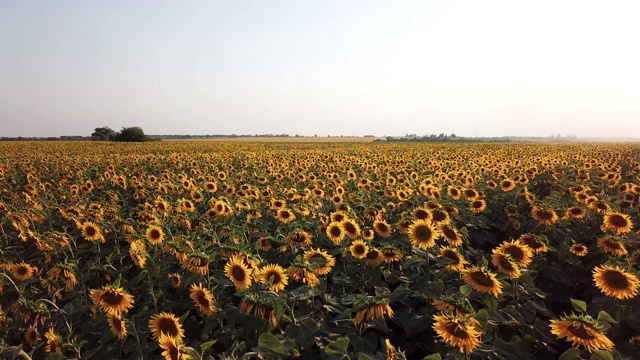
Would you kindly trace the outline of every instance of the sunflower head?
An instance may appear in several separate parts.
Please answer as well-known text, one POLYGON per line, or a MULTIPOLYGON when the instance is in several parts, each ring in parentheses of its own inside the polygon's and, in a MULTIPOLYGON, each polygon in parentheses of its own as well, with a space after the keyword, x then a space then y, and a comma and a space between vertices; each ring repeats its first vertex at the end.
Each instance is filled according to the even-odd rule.
POLYGON ((617 266, 604 265, 595 268, 593 272, 593 278, 596 285, 606 296, 614 297, 621 300, 633 298, 638 294, 638 290, 640 286, 640 281, 637 276, 617 266))
POLYGON ((602 329, 594 320, 589 317, 581 315, 573 315, 564 316, 559 320, 552 319, 550 325, 552 334, 556 335, 559 339, 564 338, 572 342, 573 347, 584 346, 589 352, 600 349, 607 350, 611 350, 615 345, 607 338, 602 329))
POLYGON ((150 318, 149 323, 149 327, 152 333, 153 337, 157 339, 163 334, 164 334, 173 338, 179 338, 181 339, 184 335, 184 331, 178 319, 174 314, 166 312, 162 312, 162 313, 154 315, 150 318))

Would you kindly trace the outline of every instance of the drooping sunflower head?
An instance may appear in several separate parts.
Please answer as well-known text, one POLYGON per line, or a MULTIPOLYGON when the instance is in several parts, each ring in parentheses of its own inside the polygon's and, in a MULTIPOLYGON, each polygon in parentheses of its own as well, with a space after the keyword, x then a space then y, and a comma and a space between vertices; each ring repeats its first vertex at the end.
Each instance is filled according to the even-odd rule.
POLYGON ((305 231, 297 231, 284 238, 285 242, 292 246, 299 247, 306 247, 312 244, 312 235, 305 231))
POLYGON ((110 313, 108 316, 108 322, 110 326, 112 332, 120 341, 126 338, 128 332, 125 323, 122 319, 120 314, 116 313, 110 313))
POLYGON ((181 339, 184 335, 184 331, 178 319, 173 313, 163 312, 152 316, 149 321, 149 327, 151 331, 154 338, 157 339, 163 334, 173 338, 181 339))
POLYGON ((208 257, 203 254, 192 254, 184 259, 182 262, 182 267, 195 273, 200 274, 204 276, 208 274, 209 268, 209 261, 208 257))
POLYGON ((605 350, 611 350, 615 345, 607 338, 602 329, 595 321, 582 315, 578 316, 573 314, 568 316, 564 316, 559 320, 552 319, 550 323, 551 333, 557 336, 559 339, 566 338, 567 341, 571 341, 573 347, 583 346, 589 351, 602 349, 605 350))
POLYGON ((606 296, 612 297, 623 300, 633 298, 638 294, 638 290, 640 286, 640 281, 637 276, 617 266, 604 265, 595 268, 593 272, 593 278, 596 285, 606 296))
POLYGON ((628 254, 624 243, 621 239, 611 236, 606 236, 598 239, 598 245, 605 253, 610 254, 614 256, 620 256, 628 254))
POLYGON ((535 235, 531 234, 522 234, 517 240, 522 244, 526 245, 532 250, 535 255, 540 254, 548 252, 548 249, 547 245, 543 239, 535 235))
POLYGON ((112 285, 108 285, 100 289, 94 289, 90 290, 90 296, 94 304, 102 307, 107 314, 115 313, 119 314, 124 312, 128 312, 129 309, 133 308, 134 302, 134 297, 126 292, 123 288, 112 285))
POLYGON ((303 256, 304 260, 308 262, 313 266, 314 272, 318 275, 326 275, 330 273, 332 269, 336 262, 334 257, 326 252, 319 249, 316 250, 312 249, 305 252, 303 256))
POLYGON ((458 347, 460 351, 470 355, 480 344, 479 338, 481 334, 469 320, 464 317, 457 317, 452 315, 442 314, 440 315, 433 315, 433 319, 434 323, 433 328, 435 330, 439 337, 453 347, 458 347))

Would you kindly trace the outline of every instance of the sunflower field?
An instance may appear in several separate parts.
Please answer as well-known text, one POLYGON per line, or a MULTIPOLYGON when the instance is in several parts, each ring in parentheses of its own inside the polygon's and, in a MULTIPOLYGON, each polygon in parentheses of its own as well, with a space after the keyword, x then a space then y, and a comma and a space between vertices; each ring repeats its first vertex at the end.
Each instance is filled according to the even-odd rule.
POLYGON ((640 359, 640 214, 640 144, 611 144, 248 143, 204 141, 131 144, 76 142, 0 142, 0 357, 20 359, 407 359, 640 359))

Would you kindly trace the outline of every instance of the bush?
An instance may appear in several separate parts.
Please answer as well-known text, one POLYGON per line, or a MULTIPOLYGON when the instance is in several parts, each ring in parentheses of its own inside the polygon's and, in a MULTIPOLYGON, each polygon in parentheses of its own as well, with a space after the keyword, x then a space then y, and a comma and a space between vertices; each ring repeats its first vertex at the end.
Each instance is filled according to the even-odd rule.
POLYGON ((141 142, 150 141, 151 139, 145 135, 143 129, 139 127, 125 127, 118 133, 113 136, 113 140, 119 142, 141 142))

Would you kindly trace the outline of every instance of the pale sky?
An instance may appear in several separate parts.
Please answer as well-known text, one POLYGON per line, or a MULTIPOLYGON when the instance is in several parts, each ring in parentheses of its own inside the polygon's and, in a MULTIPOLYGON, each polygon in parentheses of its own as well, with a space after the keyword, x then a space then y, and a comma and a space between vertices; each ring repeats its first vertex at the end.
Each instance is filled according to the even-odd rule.
POLYGON ((352 1, 348 0, 234 1, 54 1, 0 0, 0 136, 39 136, 88 135, 97 127, 141 126, 147 134, 246 134, 279 133, 307 135, 387 135, 455 133, 462 136, 547 135, 558 133, 585 136, 640 136, 640 1, 632 1, 352 1))

